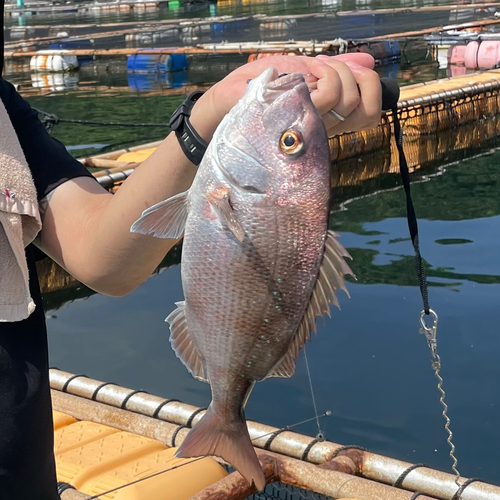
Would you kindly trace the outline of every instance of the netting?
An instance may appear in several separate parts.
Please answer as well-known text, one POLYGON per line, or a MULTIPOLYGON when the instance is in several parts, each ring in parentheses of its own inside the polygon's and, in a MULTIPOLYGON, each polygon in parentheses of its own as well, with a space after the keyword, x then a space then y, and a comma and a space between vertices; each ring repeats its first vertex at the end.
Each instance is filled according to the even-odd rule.
POLYGON ((256 493, 247 498, 247 500, 333 500, 333 498, 329 497, 293 486, 280 483, 272 483, 266 487, 264 491, 260 493, 256 493))

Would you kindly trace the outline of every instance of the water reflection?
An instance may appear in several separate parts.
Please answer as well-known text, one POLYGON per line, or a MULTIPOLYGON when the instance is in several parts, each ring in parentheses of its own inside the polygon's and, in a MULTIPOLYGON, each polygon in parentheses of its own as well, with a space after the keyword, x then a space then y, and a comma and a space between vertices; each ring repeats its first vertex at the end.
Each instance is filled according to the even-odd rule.
MULTIPOLYGON (((421 304, 405 214, 405 204, 397 173, 390 170, 390 149, 335 165, 332 177, 334 203, 330 226, 341 232, 342 241, 354 258, 352 265, 359 281, 348 284, 352 299, 340 296, 342 311, 334 310, 307 349, 319 413, 331 409, 332 415, 325 423, 328 438, 336 442, 363 445, 373 451, 413 462, 424 462, 434 467, 449 471, 450 462, 436 386, 425 339, 418 333, 421 304)), ((500 397, 498 353, 500 342, 497 332, 500 271, 498 252, 500 225, 500 192, 499 150, 483 156, 472 157, 486 151, 474 140, 462 149, 445 153, 435 147, 436 136, 429 136, 419 163, 414 165, 413 197, 420 223, 421 248, 429 278, 431 306, 440 314, 439 346, 460 470, 466 476, 479 476, 489 482, 498 482, 500 397), (454 162, 445 169, 439 164, 446 160, 454 162)), ((116 299, 95 294, 46 263, 39 263, 45 304, 50 315, 48 321, 51 364, 72 372, 87 373, 93 377, 206 407, 210 399, 208 386, 193 379, 178 360, 168 344, 168 331, 163 320, 181 297, 179 256, 178 248, 164 263, 167 267, 128 296, 116 299)), ((290 379, 273 379, 257 385, 247 408, 247 417, 281 427, 309 418, 313 415, 309 385, 303 361, 299 358, 296 375, 290 379)), ((316 431, 313 425, 305 425, 296 430, 313 435, 316 431)), ((495 135, 483 146, 490 149, 499 144, 495 135)))
MULTIPOLYGON (((394 148, 335 163, 332 170, 332 201, 331 228, 342 233, 349 233, 363 237, 357 240, 361 247, 349 247, 354 259, 352 266, 360 284, 390 284, 402 286, 418 286, 414 265, 412 248, 408 237, 396 237, 391 233, 367 229, 367 225, 388 219, 402 219, 406 218, 405 205, 401 200, 400 180, 397 165, 397 154, 394 148), (376 250, 365 245, 381 247, 376 250)), ((414 171, 412 192, 419 217, 426 220, 453 221, 488 218, 500 215, 500 173, 490 155, 479 156, 472 162, 456 165, 457 161, 481 154, 500 144, 499 136, 489 120, 476 124, 476 132, 483 130, 483 142, 478 146, 475 140, 461 142, 462 149, 454 148, 435 148, 436 135, 422 135, 414 142, 408 159, 409 167, 414 171), (438 188, 440 196, 436 197, 429 195, 438 188), (450 171, 443 166, 443 162, 449 164, 450 171)), ((46 310, 57 309, 67 302, 90 296, 93 292, 68 275, 59 267, 47 259, 41 262, 38 267, 46 310)), ((500 283, 500 275, 484 275, 476 273, 458 273, 449 267, 433 267, 432 263, 424 262, 428 278, 443 278, 439 281, 433 279, 429 285, 456 288, 463 280, 479 283, 500 283)), ((470 124, 457 129, 438 134, 442 140, 455 145, 458 137, 472 137, 470 124)), ((176 247, 167 256, 159 267, 159 271, 180 263, 180 248, 176 247)), ((447 238, 437 237, 434 242, 438 245, 457 245, 475 242, 466 238, 451 237, 447 238)))

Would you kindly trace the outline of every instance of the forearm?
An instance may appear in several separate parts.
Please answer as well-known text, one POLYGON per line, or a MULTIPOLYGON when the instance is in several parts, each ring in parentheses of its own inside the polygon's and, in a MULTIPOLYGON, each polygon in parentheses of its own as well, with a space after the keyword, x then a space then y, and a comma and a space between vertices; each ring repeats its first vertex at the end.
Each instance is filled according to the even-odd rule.
MULTIPOLYGON (((196 167, 186 158, 179 145, 175 134, 171 133, 156 150, 123 184, 114 196, 103 190, 90 179, 83 178, 61 186, 55 191, 46 214, 42 234, 42 248, 72 274, 93 289, 111 295, 122 295, 128 293, 148 278, 176 241, 162 239, 131 233, 130 228, 145 209, 178 193, 189 189, 196 173, 196 167), (65 219, 53 217, 58 206, 86 206, 85 213, 77 213, 74 217, 65 219), (78 224, 77 229, 64 226, 68 224, 78 224), (58 240, 51 237, 54 233, 58 234, 58 240)), ((207 123, 193 111, 192 121, 205 139, 209 140, 215 128, 215 123, 207 123)))
MULTIPOLYGON (((175 242, 132 233, 129 228, 147 208, 189 188, 197 170, 185 157, 173 133, 162 144, 153 155, 136 170, 113 197, 90 178, 81 178, 66 182, 55 190, 48 204, 42 230, 42 249, 77 278, 96 290, 113 295, 122 295, 132 290, 147 278, 175 242)), ((372 58, 365 54, 348 54, 335 58, 321 58, 276 56, 245 65, 233 72, 203 95, 196 103, 191 116, 191 122, 207 143, 224 116, 244 93, 249 80, 259 75, 271 64, 281 72, 297 72, 308 76, 312 101, 323 118, 329 134, 375 127, 380 118, 381 94, 379 77, 370 69, 374 63, 372 58), (340 122, 329 110, 335 109, 345 120, 340 122)))
POLYGON ((187 160, 178 145, 177 139, 172 132, 158 148, 123 184, 114 196, 109 197, 104 205, 98 210, 90 223, 82 242, 84 246, 84 251, 94 266, 91 282, 93 287, 101 291, 115 295, 126 294, 147 279, 176 241, 163 239, 131 233, 130 228, 145 209, 178 193, 189 189, 196 173, 196 167, 187 160))

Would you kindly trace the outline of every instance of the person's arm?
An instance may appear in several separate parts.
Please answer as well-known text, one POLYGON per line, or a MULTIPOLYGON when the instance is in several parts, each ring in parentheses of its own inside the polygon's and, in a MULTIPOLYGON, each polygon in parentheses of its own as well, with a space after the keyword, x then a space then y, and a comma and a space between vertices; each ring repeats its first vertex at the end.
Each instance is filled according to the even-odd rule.
MULTIPOLYGON (((41 237, 41 249, 79 280, 97 291, 111 295, 124 295, 146 280, 175 242, 131 233, 130 228, 145 209, 178 193, 189 189, 197 169, 184 156, 175 136, 172 132, 160 146, 124 183, 115 195, 111 195, 90 178, 77 178, 64 183, 54 191, 47 205, 41 237)), ((378 76, 365 66, 373 66, 373 60, 362 55, 357 58, 347 57, 347 61, 353 61, 352 70, 345 64, 331 58, 326 61, 304 57, 283 57, 263 59, 239 68, 202 96, 193 109, 191 120, 195 128, 208 142, 222 118, 243 94, 247 80, 260 74, 267 66, 274 65, 281 72, 300 72, 313 75, 312 96, 315 105, 323 116, 330 134, 376 126, 380 118, 381 91, 378 76), (342 124, 328 111, 333 108, 346 119, 342 124)))

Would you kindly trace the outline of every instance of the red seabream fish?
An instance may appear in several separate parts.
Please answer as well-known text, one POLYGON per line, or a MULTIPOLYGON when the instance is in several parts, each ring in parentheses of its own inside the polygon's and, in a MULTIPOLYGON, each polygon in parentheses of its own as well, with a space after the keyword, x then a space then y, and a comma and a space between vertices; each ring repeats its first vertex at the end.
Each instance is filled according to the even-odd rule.
POLYGON ((182 256, 182 281, 185 298, 167 318, 171 332, 170 341, 178 357, 195 378, 211 383, 212 401, 206 413, 190 432, 176 453, 180 457, 215 455, 224 458, 261 491, 265 485, 265 478, 249 437, 244 414, 245 405, 255 383, 270 377, 289 377, 293 375, 298 354, 315 329, 315 318, 329 312, 330 304, 338 304, 335 292, 340 289, 346 290, 343 275, 352 273, 344 258, 350 256, 328 228, 330 189, 330 164, 328 140, 323 122, 312 102, 303 75, 295 73, 279 77, 276 69, 270 68, 250 83, 244 96, 218 126, 190 189, 148 209, 132 227, 132 231, 164 238, 179 238, 184 233, 182 256))

